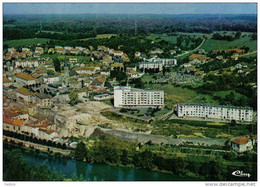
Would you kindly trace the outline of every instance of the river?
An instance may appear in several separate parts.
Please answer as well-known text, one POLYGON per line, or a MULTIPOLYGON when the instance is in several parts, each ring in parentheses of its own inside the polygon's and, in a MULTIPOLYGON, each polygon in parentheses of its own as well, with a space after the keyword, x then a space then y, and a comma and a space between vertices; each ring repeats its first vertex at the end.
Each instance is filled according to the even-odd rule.
POLYGON ((30 152, 23 150, 23 155, 25 159, 30 163, 28 164, 34 165, 43 163, 47 165, 52 171, 56 171, 62 174, 67 178, 71 178, 75 177, 75 176, 84 180, 107 181, 186 181, 195 180, 194 178, 182 177, 176 175, 165 173, 156 172, 139 169, 113 166, 101 164, 91 164, 84 162, 76 161, 71 159, 54 157, 45 153, 30 152))

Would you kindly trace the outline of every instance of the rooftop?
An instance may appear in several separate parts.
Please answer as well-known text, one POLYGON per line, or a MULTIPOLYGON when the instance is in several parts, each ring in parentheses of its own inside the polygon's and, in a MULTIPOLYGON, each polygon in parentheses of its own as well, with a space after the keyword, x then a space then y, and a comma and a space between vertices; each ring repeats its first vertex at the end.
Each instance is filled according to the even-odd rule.
POLYGON ((20 88, 16 91, 24 95, 34 95, 34 93, 29 91, 29 90, 23 87, 20 88))
POLYGON ((249 138, 248 138, 244 136, 245 137, 241 137, 231 141, 234 143, 240 145, 245 144, 249 142, 249 138))
POLYGON ((36 79, 31 76, 31 75, 23 73, 19 73, 15 76, 17 77, 25 80, 33 80, 36 79))

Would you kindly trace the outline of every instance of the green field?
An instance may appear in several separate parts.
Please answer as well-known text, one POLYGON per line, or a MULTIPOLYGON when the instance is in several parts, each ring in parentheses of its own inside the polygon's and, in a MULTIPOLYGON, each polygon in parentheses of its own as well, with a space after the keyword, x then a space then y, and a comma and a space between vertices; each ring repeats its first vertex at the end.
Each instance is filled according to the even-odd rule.
POLYGON ((256 40, 251 40, 251 37, 245 36, 247 37, 242 37, 239 39, 232 41, 220 40, 216 40, 210 39, 206 40, 204 44, 201 47, 201 48, 206 50, 207 52, 213 50, 225 50, 235 48, 240 48, 244 46, 244 45, 250 48, 249 51, 250 52, 255 51, 257 47, 257 43, 256 40))
POLYGON ((42 38, 31 38, 29 39, 12 40, 6 40, 2 43, 5 45, 8 45, 8 47, 17 47, 19 46, 24 47, 33 45, 37 45, 38 43, 43 44, 47 42, 48 41, 50 41, 50 39, 42 38))
POLYGON ((146 84, 145 87, 146 89, 163 90, 164 90, 165 96, 165 102, 166 106, 172 107, 178 103, 182 103, 186 102, 190 103, 194 102, 195 103, 205 103, 218 104, 218 102, 213 99, 212 96, 201 94, 199 94, 195 91, 185 88, 177 87, 173 85, 167 84, 146 84))

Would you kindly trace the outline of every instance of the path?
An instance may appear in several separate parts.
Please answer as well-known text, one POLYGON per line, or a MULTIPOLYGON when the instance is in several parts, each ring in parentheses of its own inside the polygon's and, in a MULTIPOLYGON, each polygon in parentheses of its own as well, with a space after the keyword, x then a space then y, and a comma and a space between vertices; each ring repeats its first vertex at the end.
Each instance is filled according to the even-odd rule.
POLYGON ((69 155, 71 151, 72 150, 61 149, 47 146, 43 145, 30 142, 26 141, 11 137, 3 135, 3 140, 7 139, 8 141, 12 141, 11 140, 15 142, 16 143, 23 143, 23 146, 27 148, 32 147, 30 146, 35 147, 33 148, 41 151, 46 152, 52 151, 54 153, 60 153, 64 155, 69 155))

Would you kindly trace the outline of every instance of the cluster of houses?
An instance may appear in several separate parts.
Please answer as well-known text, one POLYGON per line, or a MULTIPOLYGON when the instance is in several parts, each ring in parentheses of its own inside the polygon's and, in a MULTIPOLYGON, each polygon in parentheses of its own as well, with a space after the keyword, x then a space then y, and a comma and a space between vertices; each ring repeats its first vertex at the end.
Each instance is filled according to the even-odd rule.
MULTIPOLYGON (((86 48, 78 46, 74 47, 66 46, 56 46, 47 50, 49 54, 57 54, 64 55, 64 60, 61 60, 61 71, 56 73, 54 64, 49 57, 39 57, 46 51, 41 47, 37 46, 34 51, 28 48, 23 48, 20 53, 14 48, 10 48, 4 56, 3 86, 4 98, 16 103, 20 106, 14 106, 9 103, 4 101, 4 112, 3 116, 4 130, 15 132, 20 132, 44 139, 53 141, 59 137, 59 132, 57 131, 56 124, 46 119, 38 119, 34 117, 35 111, 42 109, 51 111, 53 107, 60 103, 67 104, 70 100, 70 93, 77 93, 78 99, 83 102, 88 101, 92 95, 94 100, 100 101, 115 98, 114 107, 163 107, 164 103, 164 92, 156 90, 145 90, 135 89, 128 86, 124 87, 114 87, 114 90, 108 90, 105 84, 112 70, 124 71, 129 78, 140 78, 144 73, 137 72, 137 67, 127 67, 123 64, 130 62, 128 55, 122 51, 111 49, 105 46, 98 46, 95 50, 93 46, 86 48), (76 55, 90 55, 89 62, 80 61, 76 55), (66 55, 75 55, 74 57, 66 57, 66 55)), ((228 109, 218 106, 216 109, 212 106, 180 104, 177 108, 179 117, 187 116, 198 117, 229 119, 229 120, 252 121, 252 113, 251 109, 228 109)), ((164 67, 171 67, 177 65, 177 60, 154 57, 144 60, 138 64, 138 69, 158 69, 162 71, 164 67)), ((204 76, 204 72, 196 70, 195 65, 209 62, 213 59, 205 55, 205 50, 198 50, 198 54, 194 54, 189 57, 190 62, 182 65, 187 71, 196 73, 204 76)), ((160 49, 152 49, 149 54, 156 55, 160 55, 164 51, 160 49)), ((245 52, 242 50, 231 50, 232 55, 245 52)), ((138 51, 133 55, 137 58, 141 58, 142 54, 138 51)), ((117 80, 108 82, 112 85, 118 85, 117 80)), ((237 65, 236 69, 242 69, 243 67, 237 65)), ((233 142, 246 142, 246 140, 240 141, 233 142)))
POLYGON ((27 111, 22 108, 15 105, 8 109, 4 109, 3 112, 3 130, 12 132, 17 133, 21 133, 35 137, 41 139, 50 140, 52 141, 58 138, 58 133, 59 132, 55 131, 56 127, 55 123, 53 123, 50 121, 46 119, 37 119, 30 116, 27 111))

